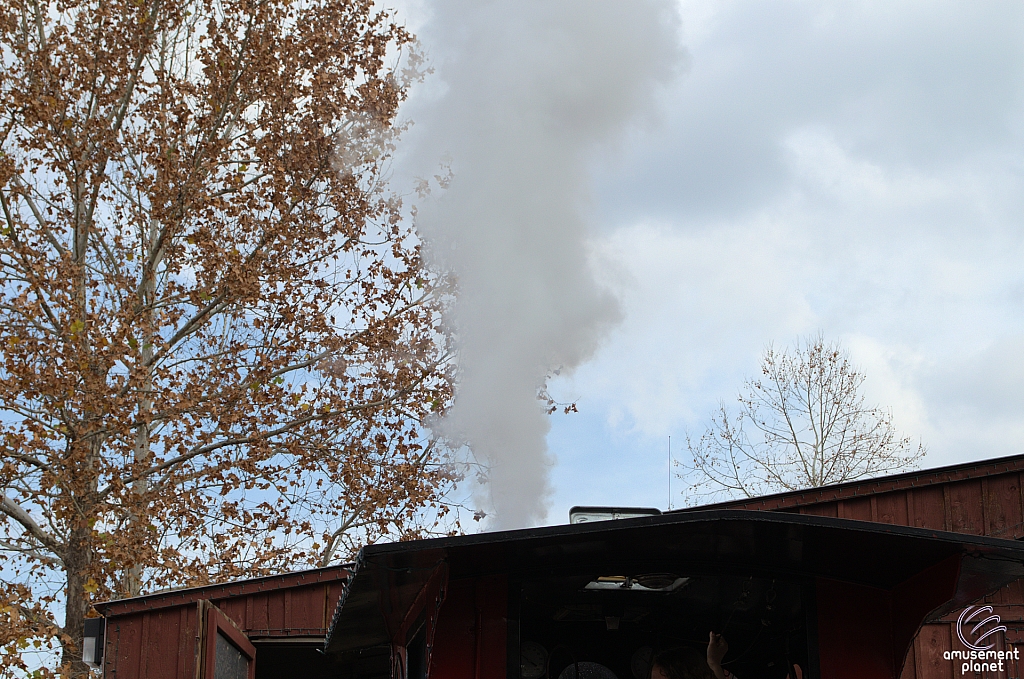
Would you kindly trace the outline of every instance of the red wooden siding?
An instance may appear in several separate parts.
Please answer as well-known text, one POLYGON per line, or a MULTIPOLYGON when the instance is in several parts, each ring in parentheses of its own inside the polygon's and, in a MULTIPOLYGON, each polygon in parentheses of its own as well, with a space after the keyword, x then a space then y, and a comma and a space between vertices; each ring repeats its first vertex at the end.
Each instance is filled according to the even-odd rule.
POLYGON ((887 615, 879 615, 880 610, 888 613, 889 599, 887 591, 828 580, 819 580, 817 586, 819 636, 818 645, 821 676, 828 679, 888 679, 893 676, 892 637, 890 627, 879 623, 888 619, 887 615))
MULTIPOLYGON (((745 500, 722 503, 713 507, 720 508, 778 511, 869 521, 1012 539, 1024 539, 1024 496, 1021 491, 1024 480, 1024 454, 985 462, 968 464, 745 500)), ((904 665, 902 679, 941 679, 1021 676, 1016 664, 1010 663, 1005 672, 961 673, 959 662, 943 659, 946 650, 964 650, 956 636, 955 621, 958 612, 954 612, 947 621, 922 627, 904 665)), ((1007 626, 1006 644, 1024 646, 1024 581, 1016 581, 986 599, 1007 626)), ((839 665, 832 672, 832 660, 827 658, 823 640, 821 665, 823 678, 843 676, 839 665)))
POLYGON ((492 679, 506 676, 507 620, 507 582, 504 575, 467 580, 450 581, 444 604, 440 609, 431 663, 430 679, 492 679))
POLYGON ((136 613, 108 620, 106 650, 104 661, 105 677, 112 679, 146 678, 151 679, 193 679, 196 675, 196 634, 197 606, 191 605, 136 613))
POLYGON ((198 652, 197 635, 197 610, 199 600, 209 600, 222 611, 252 640, 324 636, 343 590, 343 581, 349 574, 345 568, 339 567, 226 585, 192 589, 119 602, 99 609, 107 618, 104 664, 105 678, 110 679, 195 679, 198 652))
POLYGON ((332 615, 342 592, 342 582, 335 582, 278 590, 221 600, 216 599, 210 600, 253 639, 266 638, 315 636, 325 636, 332 615))

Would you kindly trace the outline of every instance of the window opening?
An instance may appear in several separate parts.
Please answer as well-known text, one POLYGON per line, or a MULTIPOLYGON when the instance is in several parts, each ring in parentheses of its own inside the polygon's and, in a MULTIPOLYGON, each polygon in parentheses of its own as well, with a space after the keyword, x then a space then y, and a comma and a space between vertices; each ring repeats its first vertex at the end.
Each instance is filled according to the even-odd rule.
POLYGON ((806 678, 810 676, 802 582, 742 576, 713 576, 663 572, 656 573, 594 572, 529 580, 522 584, 519 636, 520 679, 572 679, 578 670, 580 679, 649 679, 653 658, 667 650, 692 649, 704 657, 711 631, 722 634, 730 647, 722 666, 739 677, 783 679, 793 664, 800 664, 806 678))

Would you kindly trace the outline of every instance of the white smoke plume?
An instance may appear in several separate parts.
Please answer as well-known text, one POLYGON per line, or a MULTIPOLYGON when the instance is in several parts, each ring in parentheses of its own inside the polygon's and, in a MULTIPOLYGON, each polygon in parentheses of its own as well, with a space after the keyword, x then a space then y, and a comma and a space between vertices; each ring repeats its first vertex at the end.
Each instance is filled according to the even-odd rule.
POLYGON ((435 70, 409 114, 414 121, 412 162, 424 176, 435 175, 440 158, 450 159, 453 181, 419 208, 418 224, 436 264, 455 273, 459 289, 452 320, 458 338, 460 376, 455 403, 442 428, 452 438, 466 443, 488 470, 488 496, 481 501, 492 514, 491 528, 531 526, 545 518, 551 461, 545 442, 550 423, 537 393, 552 370, 571 370, 589 358, 620 315, 615 301, 597 285, 587 257, 588 211, 592 209, 590 169, 601 151, 613 146, 633 124, 653 112, 656 90, 673 75, 682 59, 675 8, 672 0, 437 0, 426 7, 431 16, 417 31, 435 70))

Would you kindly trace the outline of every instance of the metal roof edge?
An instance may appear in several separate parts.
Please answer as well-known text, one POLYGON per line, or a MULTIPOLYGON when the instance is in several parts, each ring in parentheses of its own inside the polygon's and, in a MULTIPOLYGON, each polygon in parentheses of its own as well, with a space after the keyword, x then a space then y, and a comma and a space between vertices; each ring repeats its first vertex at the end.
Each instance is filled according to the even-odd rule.
POLYGON ((349 596, 351 589, 351 583, 358 574, 364 565, 364 549, 361 549, 357 555, 355 562, 351 564, 350 577, 344 581, 342 594, 339 599, 332 614, 323 643, 322 652, 326 653, 328 651, 335 627, 340 616, 342 610, 349 596))
POLYGON ((364 547, 361 553, 366 562, 387 554, 434 549, 452 549, 504 542, 627 530, 651 526, 718 521, 763 522, 845 529, 865 532, 901 535, 908 537, 1015 551, 1024 556, 1024 542, 1009 539, 973 535, 933 529, 840 518, 790 513, 754 512, 744 509, 699 508, 691 511, 667 513, 662 515, 575 524, 568 524, 482 533, 467 535, 375 544, 364 547))

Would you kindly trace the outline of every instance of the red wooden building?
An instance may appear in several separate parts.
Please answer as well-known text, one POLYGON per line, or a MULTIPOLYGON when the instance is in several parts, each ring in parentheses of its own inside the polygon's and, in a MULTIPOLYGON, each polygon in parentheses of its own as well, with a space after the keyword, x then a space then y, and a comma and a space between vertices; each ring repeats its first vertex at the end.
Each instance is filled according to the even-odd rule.
MULTIPOLYGON (((796 513, 916 527, 1013 540, 1024 540, 1024 454, 813 489, 712 505, 721 508, 796 513)), ((946 651, 964 650, 956 635, 956 615, 950 615, 940 622, 926 624, 918 634, 902 675, 903 679, 950 679, 961 676, 943 656, 946 651)), ((1000 644, 1024 645, 1024 580, 1017 580, 984 598, 1008 629, 1000 644)), ((1016 668, 1011 672, 985 672, 984 677, 1020 677, 1020 671, 1016 668)))
POLYGON ((302 678, 567 679, 574 676, 645 679, 652 651, 671 646, 706 643, 708 629, 722 631, 730 642, 729 669, 745 679, 782 679, 795 663, 809 679, 931 678, 973 676, 1019 677, 1013 647, 1020 635, 1024 554, 1024 499, 1021 494, 1022 456, 656 516, 370 546, 350 565, 160 594, 100 604, 103 657, 95 659, 107 679, 239 679, 302 678), (979 674, 946 652, 970 650, 959 643, 958 631, 979 649, 991 644, 992 666, 1001 661, 1004 670, 979 674), (967 625, 955 622, 964 615, 973 616, 967 625), (1002 620, 988 614, 987 600, 1002 620))
POLYGON ((221 677, 213 666, 218 655, 231 657, 232 649, 251 661, 259 651, 260 677, 315 676, 322 659, 323 641, 350 572, 346 565, 218 585, 179 590, 101 604, 96 607, 103 616, 105 654, 98 662, 106 679, 150 678, 155 679, 221 677), (234 648, 224 648, 222 637, 226 638, 234 648), (300 674, 292 671, 297 667, 305 668, 300 674))

